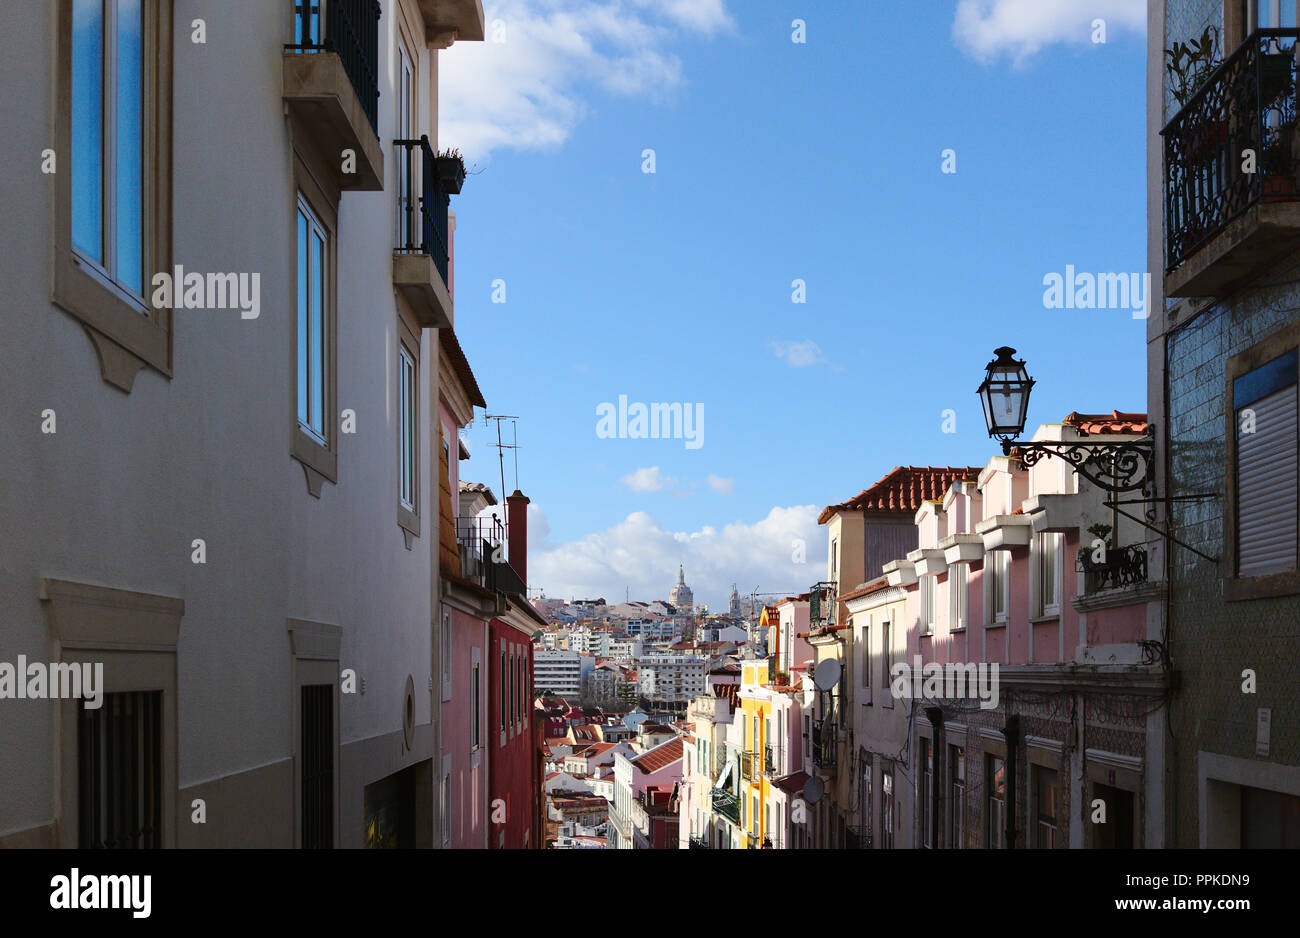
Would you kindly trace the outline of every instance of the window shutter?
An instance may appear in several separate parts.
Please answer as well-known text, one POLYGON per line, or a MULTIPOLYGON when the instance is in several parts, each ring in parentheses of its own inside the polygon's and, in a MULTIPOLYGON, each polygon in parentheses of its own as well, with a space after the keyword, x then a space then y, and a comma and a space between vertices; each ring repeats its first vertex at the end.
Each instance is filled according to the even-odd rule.
POLYGON ((1237 414, 1237 495, 1238 575, 1247 577, 1297 570, 1298 494, 1300 490, 1297 450, 1298 445, 1297 386, 1293 385, 1252 403, 1255 429, 1252 433, 1241 433, 1241 409, 1237 414))

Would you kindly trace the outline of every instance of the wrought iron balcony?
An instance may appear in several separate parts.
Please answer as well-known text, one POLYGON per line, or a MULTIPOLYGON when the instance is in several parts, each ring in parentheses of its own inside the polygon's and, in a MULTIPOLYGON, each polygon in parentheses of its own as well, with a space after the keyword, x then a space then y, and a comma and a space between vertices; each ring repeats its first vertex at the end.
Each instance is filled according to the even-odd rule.
POLYGON ((337 168, 337 182, 341 189, 378 190, 383 188, 383 154, 377 135, 378 97, 378 56, 380 5, 376 0, 296 0, 293 4, 293 41, 284 45, 283 68, 283 96, 292 116, 307 128, 304 136, 314 141, 323 165, 337 168), (350 151, 355 158, 350 166, 340 159, 343 151, 350 151))
POLYGON ((743 779, 751 781, 755 779, 759 770, 758 754, 753 752, 743 752, 739 754, 740 764, 740 774, 743 779))
POLYGON ((835 618, 835 583, 828 581, 823 581, 812 586, 809 595, 809 606, 810 628, 814 631, 833 625, 835 618))
POLYGON ((813 726, 812 732, 813 754, 813 760, 817 767, 825 769, 833 769, 836 764, 836 725, 833 719, 824 719, 813 726))
POLYGON ((690 849, 712 849, 712 845, 705 839, 698 837, 690 837, 688 843, 690 849))
POLYGON ((1297 192, 1296 117, 1296 45, 1300 32, 1294 29, 1257 30, 1218 66, 1163 129, 1165 173, 1165 262, 1169 296, 1217 295, 1237 280, 1295 248, 1291 240, 1300 234, 1300 196, 1297 192), (1204 249, 1226 232, 1226 242, 1203 254, 1204 249))
POLYGON ((294 4, 294 41, 285 48, 305 52, 330 52, 338 55, 372 129, 377 132, 378 86, 378 31, 381 9, 378 0, 298 0, 294 4), (322 5, 325 14, 322 22, 322 5))
POLYGON ((870 849, 872 846, 872 833, 870 827, 860 826, 850 826, 846 828, 846 849, 870 849))
POLYGON ((481 518, 457 518, 457 539, 459 547, 462 576, 486 589, 505 594, 527 595, 526 585, 505 559, 506 544, 504 527, 499 518, 490 516, 481 518))
POLYGON ((1093 561, 1091 552, 1081 548, 1078 557, 1078 570, 1085 573, 1085 594, 1091 594, 1105 590, 1136 586, 1148 581, 1148 558, 1145 548, 1138 544, 1125 547, 1106 549, 1104 561, 1093 561))
POLYGON ((426 135, 416 139, 394 139, 397 161, 397 228, 394 252, 394 284, 403 293, 423 328, 450 328, 453 319, 452 302, 448 285, 449 270, 448 217, 450 197, 437 170, 436 156, 426 135))
POLYGON ((738 799, 728 791, 716 788, 712 790, 711 800, 712 810, 732 823, 739 825, 739 806, 738 799))

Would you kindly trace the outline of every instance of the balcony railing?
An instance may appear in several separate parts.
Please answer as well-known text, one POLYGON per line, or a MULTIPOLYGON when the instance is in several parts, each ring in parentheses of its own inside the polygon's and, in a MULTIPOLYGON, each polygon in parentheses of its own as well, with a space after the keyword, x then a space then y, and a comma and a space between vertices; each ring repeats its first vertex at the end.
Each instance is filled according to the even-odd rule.
POLYGON ((1081 548, 1078 558, 1078 570, 1085 573, 1085 594, 1091 594, 1105 590, 1135 586, 1148 582, 1148 558, 1145 548, 1139 545, 1131 545, 1126 547, 1106 549, 1104 561, 1093 561, 1091 553, 1081 548))
POLYGON ((846 828, 846 849, 870 849, 872 846, 872 833, 870 827, 860 826, 850 826, 846 828))
POLYGON ((377 0, 297 0, 294 4, 294 42, 287 45, 286 49, 304 52, 332 52, 338 54, 363 110, 372 127, 377 133, 378 83, 378 30, 381 8, 377 0))
POLYGON ((1257 30, 1216 69, 1164 128, 1165 186, 1166 271, 1172 272, 1240 215, 1261 201, 1293 201, 1297 199, 1295 136, 1296 104, 1296 44, 1300 31, 1293 29, 1257 30), (1244 171, 1247 150, 1255 155, 1255 172, 1244 171))
POLYGON ((690 849, 712 849, 712 845, 706 839, 698 837, 690 837, 688 843, 690 849))
POLYGON ((457 518, 457 539, 459 547, 462 576, 486 589, 502 593, 527 595, 527 586, 505 559, 506 545, 504 526, 498 517, 490 516, 482 518, 457 518))
POLYGON ((836 725, 834 719, 824 719, 812 727, 813 761, 818 767, 827 769, 834 768, 836 764, 836 725))
POLYGON ((444 189, 437 171, 435 155, 426 135, 416 139, 395 140, 394 144, 398 149, 398 226, 396 252, 408 254, 424 254, 431 258, 445 285, 448 279, 449 256, 448 247, 448 221, 449 195, 444 189))
POLYGON ((740 774, 743 779, 752 781, 756 778, 759 768, 758 754, 753 752, 743 752, 739 754, 740 762, 740 774))
POLYGON ((714 788, 712 792, 711 802, 713 811, 735 824, 739 824, 739 806, 737 798, 727 790, 714 788))

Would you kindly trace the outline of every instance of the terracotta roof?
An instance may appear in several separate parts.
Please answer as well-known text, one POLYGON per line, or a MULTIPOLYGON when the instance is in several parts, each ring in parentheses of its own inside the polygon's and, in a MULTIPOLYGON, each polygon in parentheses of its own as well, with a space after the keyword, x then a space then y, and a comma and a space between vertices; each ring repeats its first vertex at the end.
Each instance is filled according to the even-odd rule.
POLYGON ((1100 434, 1146 434, 1148 430, 1147 414, 1113 411, 1109 414, 1090 414, 1072 413, 1063 420, 1064 425, 1073 427, 1083 434, 1091 435, 1100 434))
POLYGON ((887 577, 882 577, 863 584, 837 598, 842 602, 881 591, 889 586, 887 577))
POLYGON ((729 708, 733 713, 737 706, 740 689, 739 683, 727 683, 715 685, 714 694, 716 698, 728 700, 729 708))
POLYGON ((941 499, 952 482, 960 480, 977 480, 981 467, 897 467, 875 484, 846 502, 826 507, 818 517, 818 524, 825 524, 836 512, 843 511, 916 512, 925 500, 941 499))
POLYGON ((774 780, 773 779, 772 783, 786 792, 792 794, 801 792, 809 780, 810 776, 804 772, 800 771, 774 780))
POLYGON ((485 497, 489 505, 498 505, 496 497, 490 488, 484 484, 479 482, 468 482, 460 479, 458 485, 459 492, 463 493, 468 492, 473 492, 481 494, 485 497))
POLYGON ((682 758, 683 750, 682 738, 678 737, 666 743, 647 752, 636 759, 632 760, 632 764, 645 773, 657 772, 682 758))
POLYGON ((454 371, 470 403, 482 407, 486 406, 480 389, 463 350, 452 328, 437 329, 441 346, 448 356, 454 371))

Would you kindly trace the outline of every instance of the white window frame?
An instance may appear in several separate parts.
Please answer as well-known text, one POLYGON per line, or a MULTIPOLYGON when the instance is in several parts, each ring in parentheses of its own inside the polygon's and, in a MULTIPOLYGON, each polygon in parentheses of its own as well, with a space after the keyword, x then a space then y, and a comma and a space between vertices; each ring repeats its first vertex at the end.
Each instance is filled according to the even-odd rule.
MULTIPOLYGON (((100 8, 100 69, 99 216, 100 259, 93 257, 75 243, 75 223, 71 225, 73 254, 82 267, 146 316, 150 314, 150 305, 145 298, 149 293, 151 261, 149 254, 151 241, 149 211, 153 158, 147 142, 150 132, 148 123, 151 119, 150 84, 155 69, 151 61, 150 34, 157 27, 152 4, 142 0, 141 5, 139 117, 140 125, 140 267, 140 287, 138 291, 125 282, 121 274, 118 255, 118 63, 118 29, 120 0, 96 0, 100 8)), ((75 86, 76 70, 74 62, 72 80, 75 86)), ((173 291, 180 290, 181 284, 173 284, 173 291)), ((79 208, 74 199, 73 215, 79 208)))
POLYGON ((949 631, 960 631, 967 628, 969 615, 969 596, 968 565, 963 563, 950 565, 948 579, 949 631))
POLYGON ((452 695, 452 634, 451 629, 452 617, 451 610, 444 606, 441 615, 441 621, 442 627, 439 642, 440 651, 441 691, 441 699, 445 702, 450 700, 452 695))
POLYGON ((936 613, 937 577, 931 575, 921 577, 918 585, 919 597, 919 635, 923 637, 928 636, 933 636, 935 628, 936 613))
POLYGON ((1063 588, 1063 566, 1062 562, 1063 546, 1063 534, 1050 532, 1039 532, 1033 536, 1031 550, 1031 618, 1036 619, 1059 617, 1061 612, 1063 588), (1044 596, 1043 570, 1047 543, 1051 545, 1051 569, 1055 596, 1044 596))
POLYGON ((1008 618, 1010 567, 1010 552, 1003 550, 989 551, 985 557, 983 577, 985 614, 985 622, 992 625, 1005 624, 1008 618), (1002 608, 1000 612, 997 607, 1000 599, 1002 608))
MULTIPOLYGON (((305 262, 307 309, 297 308, 296 319, 299 335, 304 331, 302 319, 306 318, 305 330, 306 342, 298 345, 295 375, 295 396, 298 427, 311 439, 325 447, 330 445, 332 421, 325 418, 331 398, 330 339, 330 232, 303 194, 299 193, 297 203, 298 218, 294 224, 300 228, 300 219, 307 222, 306 240, 308 255, 305 262), (319 272, 320 296, 314 297, 311 290, 313 263, 311 247, 313 234, 319 235, 322 255, 316 260, 324 266, 319 272), (313 357, 319 372, 319 400, 313 400, 312 373, 313 357), (299 400, 299 385, 305 382, 305 402, 299 400), (315 330, 318 354, 313 355, 313 326, 315 330), (317 409, 318 428, 313 421, 313 406, 317 409)), ((304 248, 295 238, 295 259, 301 270, 304 260, 296 253, 304 248)))

